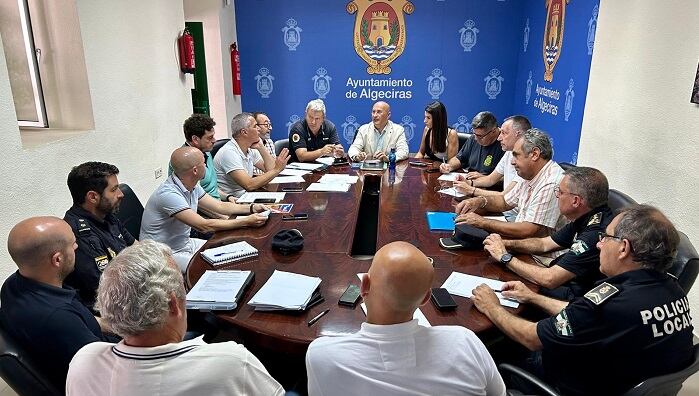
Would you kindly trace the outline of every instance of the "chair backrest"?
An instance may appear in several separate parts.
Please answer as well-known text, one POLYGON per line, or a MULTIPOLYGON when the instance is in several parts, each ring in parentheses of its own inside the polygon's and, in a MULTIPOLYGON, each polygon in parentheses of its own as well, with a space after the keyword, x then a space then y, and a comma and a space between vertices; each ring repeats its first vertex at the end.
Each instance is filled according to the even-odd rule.
POLYGON ((124 197, 120 203, 120 207, 117 216, 134 238, 139 239, 141 221, 144 210, 143 206, 138 198, 131 188, 127 184, 123 183, 118 186, 124 195, 124 197))
POLYGON ((36 365, 22 347, 15 342, 5 331, 1 326, 0 328, 0 375, 4 380, 17 394, 24 395, 59 395, 64 393, 55 388, 53 384, 45 377, 41 374, 36 365))
POLYGON ((568 162, 559 162, 558 164, 564 171, 569 169, 572 168, 576 167, 576 165, 568 162))
POLYGON ((212 149, 210 153, 212 158, 214 158, 216 154, 222 146, 229 142, 231 140, 229 139, 220 139, 215 142, 212 149))
POLYGON ((471 138, 472 135, 467 133, 457 132, 457 134, 459 145, 459 149, 460 151, 462 147, 469 138, 471 138))
POLYGON ((615 213, 621 209, 625 207, 632 206, 638 203, 633 199, 627 195, 617 190, 613 189, 609 189, 608 201, 608 205, 615 213))
POLYGON ((685 292, 688 293, 696 279, 699 272, 699 255, 686 234, 679 232, 680 238, 676 257, 667 273, 669 273, 677 278, 680 285, 685 292))
POLYGON ((677 372, 648 379, 642 382, 630 390, 623 394, 623 396, 677 395, 681 388, 684 381, 690 376, 699 370, 699 345, 694 345, 694 358, 692 363, 686 368, 677 372))
POLYGON ((289 148, 289 140, 288 138, 286 139, 281 139, 274 142, 275 152, 276 155, 278 156, 282 149, 285 148, 289 148))

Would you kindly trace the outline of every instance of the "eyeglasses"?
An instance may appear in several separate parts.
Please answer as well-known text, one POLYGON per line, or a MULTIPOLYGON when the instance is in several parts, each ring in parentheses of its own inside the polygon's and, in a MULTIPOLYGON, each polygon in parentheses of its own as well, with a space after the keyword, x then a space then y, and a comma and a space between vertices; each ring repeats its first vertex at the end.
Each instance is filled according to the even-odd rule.
POLYGON ((262 126, 269 128, 272 126, 271 122, 266 122, 268 123, 258 123, 255 125, 259 127, 262 126))
POLYGON ((570 192, 562 190, 561 190, 560 186, 558 186, 554 188, 554 192, 556 197, 559 198, 561 195, 566 194, 577 196, 579 196, 579 194, 577 194, 570 192))
POLYGON ((604 242, 607 238, 615 239, 621 242, 622 240, 623 242, 623 238, 602 232, 598 232, 598 238, 600 242, 604 242))
POLYGON ((473 134, 475 138, 481 139, 487 136, 494 131, 498 129, 498 127, 495 127, 486 133, 481 135, 477 134, 474 132, 473 134))

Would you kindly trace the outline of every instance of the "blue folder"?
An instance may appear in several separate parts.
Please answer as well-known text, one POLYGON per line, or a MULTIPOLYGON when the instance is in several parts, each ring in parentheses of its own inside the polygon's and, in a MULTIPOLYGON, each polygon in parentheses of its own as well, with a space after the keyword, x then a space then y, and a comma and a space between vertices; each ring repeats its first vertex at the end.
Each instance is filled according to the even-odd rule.
POLYGON ((455 219, 456 215, 452 212, 426 212, 426 216, 428 225, 431 231, 454 231, 455 227, 455 219))

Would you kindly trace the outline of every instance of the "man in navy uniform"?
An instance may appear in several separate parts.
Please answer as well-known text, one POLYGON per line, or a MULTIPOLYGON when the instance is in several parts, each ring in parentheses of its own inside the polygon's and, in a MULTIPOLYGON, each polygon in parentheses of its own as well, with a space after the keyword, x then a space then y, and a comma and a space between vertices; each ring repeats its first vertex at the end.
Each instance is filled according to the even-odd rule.
POLYGON ((108 262, 126 247, 134 243, 135 239, 126 229, 119 219, 114 215, 118 210, 123 194, 119 188, 119 182, 117 178, 119 171, 115 165, 99 162, 87 162, 73 168, 69 174, 67 182, 73 201, 73 206, 65 213, 64 220, 70 225, 77 240, 78 248, 75 254, 75 270, 66 278, 65 283, 76 289, 81 300, 88 308, 93 309, 100 277, 108 262))
POLYGON ((475 306, 511 338, 533 351, 541 351, 539 358, 530 360, 531 370, 559 389, 561 393, 574 395, 609 394, 620 394, 648 378, 678 371, 688 366, 692 360, 692 326, 687 297, 674 278, 666 273, 676 255, 679 236, 671 222, 655 207, 640 205, 628 209, 615 217, 604 232, 600 232, 597 247, 600 251, 600 271, 608 277, 582 297, 568 303, 535 294, 520 282, 506 282, 503 288, 503 296, 539 306, 553 316, 535 323, 512 315, 501 306, 494 292, 484 284, 473 290, 475 306))
POLYGON ((344 156, 344 150, 339 140, 335 125, 325 118, 326 110, 323 100, 316 99, 309 102, 307 105, 304 119, 293 124, 290 129, 289 136, 289 150, 291 158, 289 162, 312 162, 323 156, 344 156))

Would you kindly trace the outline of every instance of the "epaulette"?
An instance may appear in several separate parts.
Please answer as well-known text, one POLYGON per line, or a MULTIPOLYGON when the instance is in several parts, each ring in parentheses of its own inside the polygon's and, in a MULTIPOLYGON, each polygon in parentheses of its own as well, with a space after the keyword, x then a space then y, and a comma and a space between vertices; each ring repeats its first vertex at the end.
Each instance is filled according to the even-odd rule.
POLYGON ((89 224, 87 223, 85 219, 78 218, 78 230, 77 230, 80 235, 86 234, 91 232, 91 228, 89 224))
POLYGON ((587 224, 588 226, 593 225, 600 224, 602 219, 602 212, 598 212, 591 217, 587 224))
POLYGON ((591 301, 594 305, 601 305, 605 301, 611 297, 619 292, 619 289, 608 283, 604 282, 602 283, 585 294, 584 297, 591 301))

